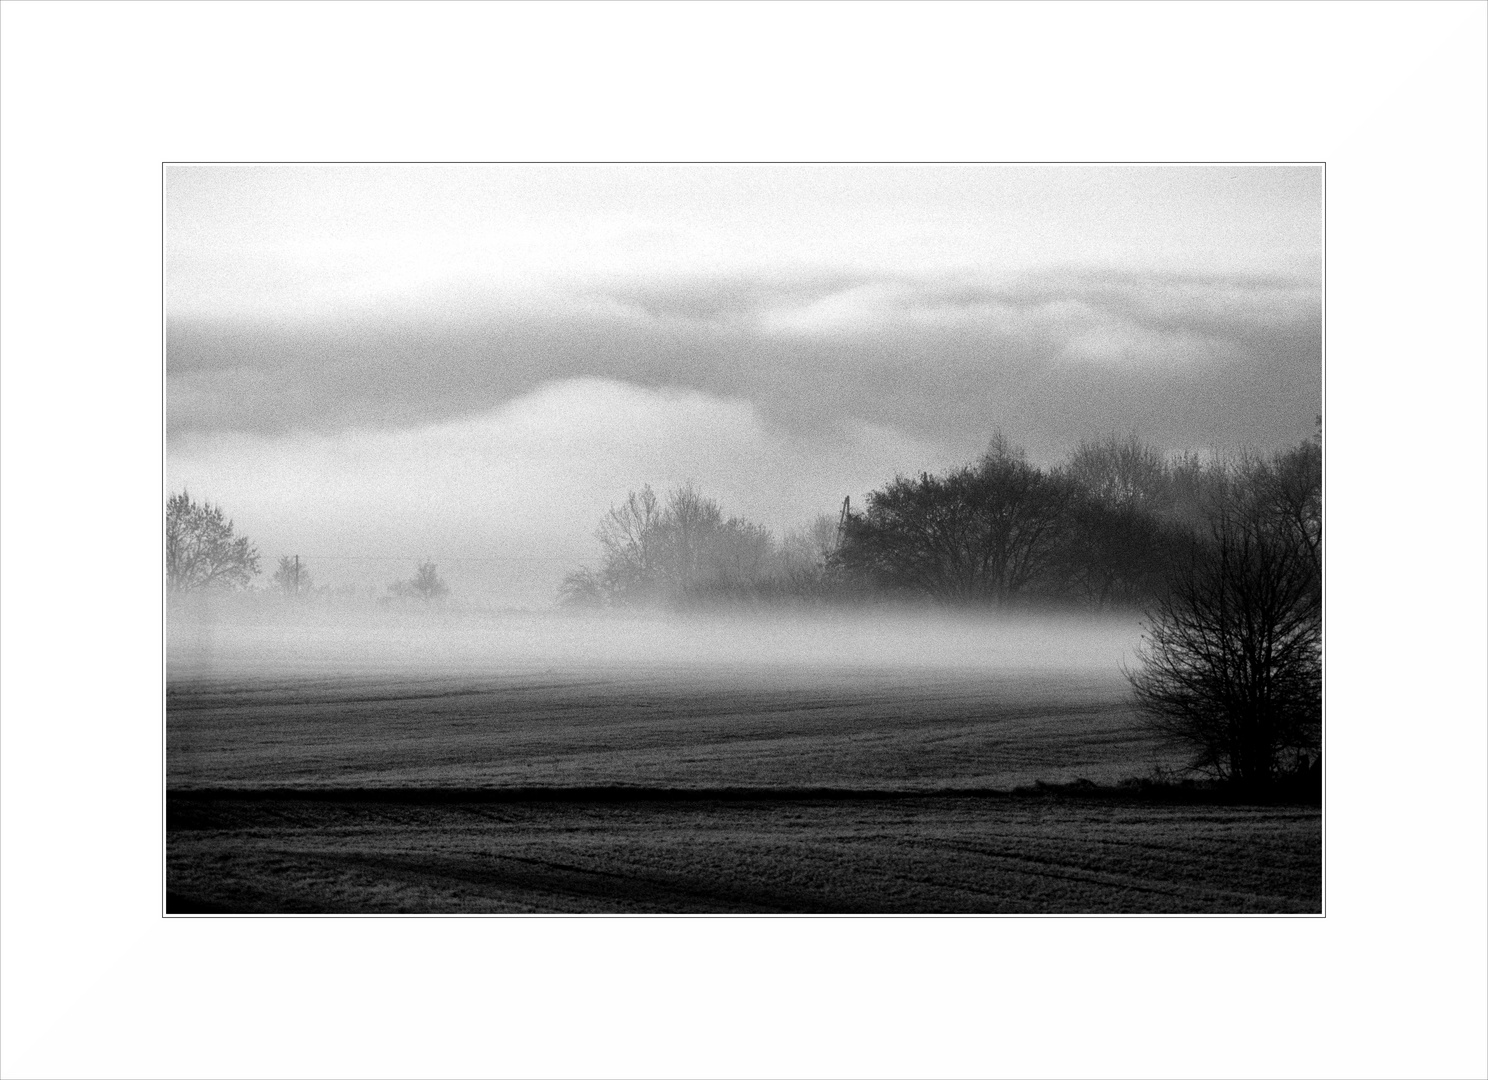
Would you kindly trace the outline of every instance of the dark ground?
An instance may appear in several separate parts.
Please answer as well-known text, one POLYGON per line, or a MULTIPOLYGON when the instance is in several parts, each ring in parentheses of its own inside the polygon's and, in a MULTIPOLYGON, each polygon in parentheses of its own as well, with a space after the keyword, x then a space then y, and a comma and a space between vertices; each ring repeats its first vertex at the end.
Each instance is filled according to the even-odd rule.
POLYGON ((1113 795, 1044 794, 924 796, 772 794, 561 793, 506 799, 428 791, 299 795, 223 793, 172 794, 168 804, 169 912, 310 913, 366 912, 963 913, 1318 913, 1321 909, 1321 828, 1316 808, 1160 803, 1113 795))
POLYGON ((171 680, 167 698, 167 909, 168 913, 523 912, 979 912, 1318 913, 1321 909, 1321 813, 1315 806, 1223 806, 1206 793, 1123 789, 1116 783, 1173 763, 1138 725, 1119 680, 1084 676, 850 672, 782 675, 594 671, 487 678, 204 678, 171 680), (1038 783, 1065 785, 1010 795, 1038 783))

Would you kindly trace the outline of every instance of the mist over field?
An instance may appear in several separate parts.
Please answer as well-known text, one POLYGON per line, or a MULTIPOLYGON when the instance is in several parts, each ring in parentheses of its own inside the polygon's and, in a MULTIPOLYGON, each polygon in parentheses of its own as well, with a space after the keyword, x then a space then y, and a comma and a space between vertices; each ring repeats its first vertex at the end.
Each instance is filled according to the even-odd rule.
POLYGON ((598 788, 656 792, 838 790, 884 792, 961 792, 1048 782, 1114 782, 1175 762, 1134 722, 1120 667, 1135 640, 1135 626, 1126 619, 960 616, 926 610, 752 614, 484 614, 386 609, 351 613, 199 610, 173 621, 170 642, 168 774, 172 791, 568 791, 598 788))
POLYGON ((168 621, 167 660, 171 680, 213 677, 386 674, 460 675, 497 677, 546 671, 567 674, 598 670, 632 673, 668 671, 694 678, 714 674, 802 679, 812 672, 861 672, 890 677, 899 673, 932 672, 986 675, 1068 672, 1120 681, 1120 668, 1140 638, 1135 615, 976 613, 907 607, 813 612, 715 613, 607 612, 468 612, 373 606, 351 611, 267 603, 234 603, 233 597, 204 597, 175 606, 168 621))

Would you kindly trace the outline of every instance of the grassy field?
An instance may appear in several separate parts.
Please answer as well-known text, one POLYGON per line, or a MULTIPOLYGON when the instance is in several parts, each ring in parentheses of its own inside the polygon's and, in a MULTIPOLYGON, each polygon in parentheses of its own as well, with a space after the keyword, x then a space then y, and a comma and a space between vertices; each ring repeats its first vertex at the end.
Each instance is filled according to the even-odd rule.
POLYGON ((1164 803, 1117 791, 1009 793, 1037 782, 1107 785, 1175 763, 1138 726, 1119 677, 1091 672, 637 668, 505 675, 188 675, 170 679, 167 702, 169 912, 1318 912, 1321 908, 1321 829, 1318 809, 1164 803))

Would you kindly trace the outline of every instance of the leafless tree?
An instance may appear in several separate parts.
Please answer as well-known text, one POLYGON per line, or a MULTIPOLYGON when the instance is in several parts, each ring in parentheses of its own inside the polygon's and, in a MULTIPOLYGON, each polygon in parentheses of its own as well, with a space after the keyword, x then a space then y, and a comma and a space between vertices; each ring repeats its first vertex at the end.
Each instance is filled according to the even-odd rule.
POLYGON ((837 547, 838 522, 832 515, 819 514, 805 527, 788 530, 784 535, 781 546, 782 560, 791 571, 824 571, 837 547))
POLYGON ((602 573, 583 572, 564 586, 575 602, 591 603, 596 593, 607 600, 623 602, 634 601, 654 592, 664 557, 660 501, 649 484, 638 492, 630 491, 625 502, 607 512, 595 534, 601 546, 604 568, 602 573))
POLYGON ((309 569, 302 564, 297 556, 280 556, 276 570, 271 579, 273 583, 285 596, 293 598, 303 597, 309 593, 312 587, 312 581, 309 569))
POLYGON ((1252 467, 1248 479, 1253 487, 1262 512, 1275 522, 1310 559, 1319 589, 1322 575, 1322 449, 1320 436, 1252 467))
POLYGON ((1140 668, 1126 672, 1137 699, 1154 729, 1193 750, 1192 767, 1245 788, 1265 787, 1290 765, 1315 760, 1321 745, 1321 606, 1313 560, 1306 544, 1279 518, 1261 490, 1246 485, 1215 513, 1207 540, 1175 575, 1167 594, 1149 611, 1146 638, 1139 655, 1140 668))
POLYGON ((1134 507, 1149 510, 1163 509, 1171 498, 1167 463, 1162 453, 1141 441, 1134 432, 1122 439, 1113 434, 1100 439, 1082 439, 1063 470, 1090 497, 1112 509, 1134 507))
POLYGON ((605 578, 601 573, 589 568, 584 568, 565 575, 559 590, 559 602, 563 607, 578 608, 600 608, 606 605, 610 600, 605 578))
POLYGON ((693 483, 689 482, 670 492, 662 521, 663 562, 668 582, 674 592, 684 594, 695 589, 711 576, 716 567, 709 565, 719 557, 720 538, 726 529, 721 506, 697 490, 693 483))
POLYGON ((413 578, 392 583, 389 588, 395 595, 420 599, 426 602, 444 598, 450 592, 449 587, 438 574, 435 563, 426 561, 420 565, 413 578))
POLYGON ((179 495, 170 495, 166 508, 166 580, 168 593, 178 594, 211 588, 239 588, 247 585, 253 576, 259 572, 259 554, 247 538, 235 536, 233 522, 225 517, 221 508, 208 502, 195 503, 184 489, 179 495))
POLYGON ((785 549, 777 546, 769 529, 738 516, 725 517, 719 502, 704 495, 690 482, 669 492, 663 504, 649 485, 629 494, 625 501, 608 512, 596 532, 603 556, 601 568, 575 571, 565 577, 559 597, 566 606, 583 607, 757 602, 819 591, 824 567, 816 564, 809 572, 804 564, 813 561, 798 550, 812 542, 803 533, 785 549))

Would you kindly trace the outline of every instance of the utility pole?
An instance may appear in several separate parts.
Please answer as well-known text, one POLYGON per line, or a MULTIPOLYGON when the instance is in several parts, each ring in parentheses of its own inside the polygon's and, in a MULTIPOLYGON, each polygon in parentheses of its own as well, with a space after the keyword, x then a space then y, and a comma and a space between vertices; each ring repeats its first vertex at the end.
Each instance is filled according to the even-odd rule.
POLYGON ((294 592, 297 597, 300 593, 300 558, 297 553, 295 556, 294 583, 294 592))

